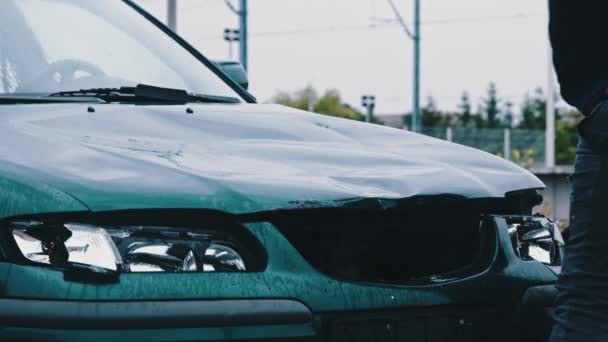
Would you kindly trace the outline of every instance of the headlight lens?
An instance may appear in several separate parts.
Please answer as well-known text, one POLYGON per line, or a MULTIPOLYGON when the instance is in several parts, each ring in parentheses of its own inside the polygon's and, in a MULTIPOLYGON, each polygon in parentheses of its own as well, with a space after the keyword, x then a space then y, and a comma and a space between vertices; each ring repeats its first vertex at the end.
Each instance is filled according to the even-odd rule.
POLYGON ((523 260, 535 260, 551 266, 561 266, 564 252, 564 242, 559 229, 552 221, 546 218, 538 216, 511 216, 506 218, 513 248, 516 254, 523 260))
POLYGON ((113 227, 105 228, 84 224, 51 224, 39 222, 13 222, 12 236, 19 252, 30 262, 52 266, 67 267, 74 265, 84 266, 92 270, 99 269, 125 273, 132 272, 243 272, 248 271, 246 261, 235 242, 222 239, 211 232, 196 232, 188 229, 157 227, 113 227))
POLYGON ((13 229, 13 236, 22 254, 31 261, 49 264, 62 264, 70 262, 85 264, 116 271, 122 263, 122 259, 111 238, 104 229, 92 226, 69 224, 62 228, 56 227, 51 229, 59 233, 54 236, 40 232, 37 225, 28 225, 22 228, 13 229))

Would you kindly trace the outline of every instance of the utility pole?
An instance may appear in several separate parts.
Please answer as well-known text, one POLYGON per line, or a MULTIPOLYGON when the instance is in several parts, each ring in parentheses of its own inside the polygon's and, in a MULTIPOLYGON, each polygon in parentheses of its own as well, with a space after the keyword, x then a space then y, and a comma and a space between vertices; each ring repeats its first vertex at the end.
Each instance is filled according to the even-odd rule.
POLYGON ((240 35, 239 39, 240 43, 240 62, 243 67, 247 72, 248 69, 248 4, 247 0, 240 0, 240 5, 238 10, 233 6, 230 0, 224 0, 229 9, 239 17, 239 29, 240 35))
POLYGON ((311 85, 307 90, 308 100, 308 111, 310 112, 314 112, 316 99, 314 90, 311 85))
POLYGON ((420 31, 420 0, 415 0, 414 5, 414 32, 413 36, 414 44, 414 67, 413 102, 412 125, 412 129, 415 133, 420 131, 421 116, 420 109, 420 38, 421 40, 420 31))
POLYGON ((511 132, 510 128, 505 128, 503 134, 503 157, 508 160, 511 160, 511 132))
POLYGON ((233 42, 238 42, 240 39, 240 33, 238 29, 234 29, 226 28, 224 30, 224 39, 229 45, 229 60, 233 60, 233 42))
POLYGON ((240 19, 240 61, 243 67, 247 72, 248 68, 248 9, 247 0, 240 0, 240 9, 239 13, 240 19))
POLYGON ((375 106, 376 97, 372 95, 363 95, 362 98, 362 106, 366 108, 367 109, 366 116, 366 122, 370 123, 373 122, 373 117, 375 106))
POLYGON ((173 32, 177 32, 177 0, 167 0, 167 25, 173 32))
POLYGON ((389 3, 399 23, 400 23, 408 37, 414 41, 414 51, 413 82, 413 105, 410 129, 415 132, 420 131, 421 114, 420 111, 420 40, 421 36, 420 31, 420 0, 414 0, 414 32, 412 33, 400 13, 393 0, 388 0, 389 3))
POLYGON ((555 167, 555 93, 555 88, 554 67, 552 57, 552 50, 550 42, 549 42, 547 50, 548 59, 547 78, 546 121, 545 144, 545 165, 547 168, 551 168, 555 167))

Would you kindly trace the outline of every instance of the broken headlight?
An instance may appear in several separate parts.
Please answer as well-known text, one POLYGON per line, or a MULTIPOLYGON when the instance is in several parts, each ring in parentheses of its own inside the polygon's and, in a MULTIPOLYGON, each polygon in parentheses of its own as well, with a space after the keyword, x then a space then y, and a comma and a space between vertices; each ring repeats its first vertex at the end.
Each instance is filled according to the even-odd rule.
POLYGON ((243 272, 250 271, 244 248, 233 238, 217 232, 165 227, 99 227, 87 224, 63 223, 52 224, 39 222, 14 222, 10 233, 17 249, 24 259, 32 263, 59 267, 70 270, 78 269, 101 273, 168 272, 243 272))
POLYGON ((512 245, 517 256, 523 260, 535 260, 551 266, 561 266, 564 253, 564 241, 558 227, 550 220, 541 216, 510 216, 506 218, 512 245))

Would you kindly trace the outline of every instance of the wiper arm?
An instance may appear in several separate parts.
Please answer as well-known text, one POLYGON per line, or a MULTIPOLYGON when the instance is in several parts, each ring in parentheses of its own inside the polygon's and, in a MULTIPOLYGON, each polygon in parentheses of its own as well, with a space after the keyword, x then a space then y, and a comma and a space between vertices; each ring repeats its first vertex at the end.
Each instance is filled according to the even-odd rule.
POLYGON ((150 86, 149 85, 139 84, 134 87, 106 88, 99 88, 83 89, 75 91, 64 91, 51 94, 48 97, 60 97, 64 98, 75 97, 95 97, 101 99, 106 102, 157 102, 173 104, 183 104, 195 102, 202 103, 237 103, 241 102, 237 98, 222 96, 195 94, 191 94, 184 90, 178 89, 150 86))

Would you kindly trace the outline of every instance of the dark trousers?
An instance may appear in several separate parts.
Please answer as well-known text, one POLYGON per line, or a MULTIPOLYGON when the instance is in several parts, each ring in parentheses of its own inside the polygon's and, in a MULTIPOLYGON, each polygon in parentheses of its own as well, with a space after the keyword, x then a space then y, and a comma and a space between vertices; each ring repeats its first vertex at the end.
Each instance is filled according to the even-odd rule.
MULTIPOLYGON (((581 137, 578 144, 574 174, 571 178, 572 191, 571 198, 570 229, 571 234, 566 246, 565 262, 557 286, 559 291, 554 318, 555 322, 550 341, 608 341, 608 156, 597 144, 590 144, 591 139, 581 137)), ((608 102, 599 107, 593 115, 605 115, 608 119, 608 102)), ((596 122, 592 127, 608 132, 608 126, 599 128, 596 122)))

